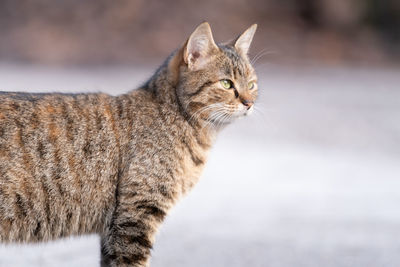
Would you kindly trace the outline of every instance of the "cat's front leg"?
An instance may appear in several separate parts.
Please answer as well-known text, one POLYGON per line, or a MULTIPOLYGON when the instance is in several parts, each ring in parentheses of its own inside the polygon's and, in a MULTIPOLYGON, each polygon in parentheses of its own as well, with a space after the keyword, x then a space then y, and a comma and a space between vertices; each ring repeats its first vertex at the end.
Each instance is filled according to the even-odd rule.
POLYGON ((130 195, 121 195, 111 224, 107 232, 102 236, 102 266, 119 267, 131 266, 140 267, 149 266, 150 251, 154 241, 154 236, 158 227, 166 215, 166 206, 163 202, 154 198, 146 199, 142 193, 140 197, 134 193, 130 195))

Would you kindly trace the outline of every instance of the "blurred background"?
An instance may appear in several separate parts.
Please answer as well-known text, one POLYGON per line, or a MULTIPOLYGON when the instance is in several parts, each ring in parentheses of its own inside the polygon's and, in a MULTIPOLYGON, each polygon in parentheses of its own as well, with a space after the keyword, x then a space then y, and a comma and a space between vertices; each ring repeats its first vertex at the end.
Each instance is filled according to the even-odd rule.
POLYGON ((2 0, 0 4, 0 56, 2 60, 46 64, 68 65, 83 64, 136 64, 140 62, 158 62, 185 41, 191 31, 201 22, 206 20, 211 23, 217 41, 225 41, 231 39, 251 24, 258 23, 259 27, 253 48, 253 52, 263 49, 273 54, 272 59, 280 61, 316 61, 336 64, 341 63, 356 62, 381 64, 400 60, 399 48, 400 42, 400 3, 396 0, 256 0, 249 1, 229 0, 216 1, 172 0, 163 1, 151 0, 124 0, 114 1, 100 0, 58 1, 42 0, 33 1, 25 0, 2 0))
MULTIPOLYGON (((240 120, 223 131, 217 141, 200 183, 172 212, 161 229, 153 251, 152 266, 184 266, 343 267, 400 267, 400 44, 400 2, 396 0, 263 0, 248 1, 228 0, 215 1, 95 0, 1 0, 0 5, 0 90, 40 92, 106 92, 114 95, 126 92, 141 85, 173 50, 181 45, 200 22, 209 20, 216 42, 229 41, 255 22, 259 25, 250 53, 259 76, 260 97, 253 116, 240 120)), ((0 266, 98 266, 99 254, 98 236, 69 239, 49 244, 0 246, 0 266)))

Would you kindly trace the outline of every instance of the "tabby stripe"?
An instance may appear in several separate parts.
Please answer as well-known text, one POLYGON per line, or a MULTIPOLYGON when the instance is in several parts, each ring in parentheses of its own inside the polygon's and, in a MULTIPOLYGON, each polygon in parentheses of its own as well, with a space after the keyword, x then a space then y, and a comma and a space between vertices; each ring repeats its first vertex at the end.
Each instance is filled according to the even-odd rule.
POLYGON ((63 107, 62 105, 63 110, 62 113, 64 114, 65 126, 66 135, 69 142, 71 142, 71 144, 73 144, 74 138, 73 130, 74 126, 74 121, 70 114, 72 112, 68 107, 68 103, 64 102, 63 107))
MULTIPOLYGON (((46 169, 41 168, 39 167, 35 173, 39 176, 39 180, 41 187, 43 195, 40 197, 43 201, 45 205, 44 209, 44 214, 47 218, 47 224, 50 225, 50 208, 49 204, 50 200, 49 194, 50 190, 46 182, 47 180, 46 169)), ((37 154, 35 158, 37 158, 38 155, 40 160, 44 160, 47 153, 47 151, 43 143, 43 139, 37 138, 36 150, 37 154)), ((37 127, 41 127, 40 123, 37 127)), ((36 166, 40 166, 42 165, 38 165, 36 166)))
POLYGON ((31 119, 33 129, 37 129, 39 126, 40 122, 38 116, 38 114, 36 112, 37 107, 36 105, 33 107, 35 111, 33 112, 32 117, 32 121, 31 119))
POLYGON ((243 76, 242 66, 243 68, 242 64, 238 69, 237 67, 237 70, 240 76, 243 76))
MULTIPOLYGON (((58 181, 60 177, 57 173, 57 169, 59 158, 58 160, 57 149, 55 142, 55 128, 56 126, 51 112, 54 112, 54 107, 50 105, 44 115, 49 122, 50 123, 46 123, 47 137, 44 141, 50 140, 50 142, 45 145, 45 150, 49 157, 45 159, 46 161, 46 165, 44 171, 46 176, 45 181, 48 187, 49 196, 54 195, 54 192, 58 192, 57 199, 63 194, 62 189, 58 181)), ((56 226, 52 219, 52 231, 54 234, 54 229, 56 226)))
POLYGON ((122 258, 123 263, 127 264, 131 264, 133 261, 131 258, 124 256, 122 258))
MULTIPOLYGON (((127 100, 128 102, 126 106, 127 107, 126 110, 126 118, 129 118, 129 114, 134 114, 135 110, 131 110, 135 107, 134 103, 132 103, 132 101, 131 97, 128 97, 127 100)), ((132 131, 133 123, 128 123, 128 133, 132 133, 132 131)))
POLYGON ((126 236, 126 237, 130 244, 137 244, 141 247, 148 249, 152 248, 152 246, 151 242, 147 236, 146 233, 137 233, 135 234, 130 234, 126 236))
POLYGON ((232 69, 234 79, 237 80, 238 79, 237 75, 238 77, 237 73, 236 68, 237 70, 237 66, 234 66, 237 64, 233 64, 232 69))
POLYGON ((122 119, 123 111, 124 110, 123 107, 123 102, 121 98, 117 98, 116 100, 117 106, 116 104, 118 117, 120 119, 122 119))
POLYGON ((46 152, 43 144, 39 139, 37 146, 37 152, 39 153, 39 157, 42 161, 43 160, 46 154, 46 152))
MULTIPOLYGON (((71 104, 73 109, 70 109, 68 103, 64 102, 63 109, 64 107, 64 114, 65 114, 64 118, 66 121, 65 128, 65 134, 69 142, 68 146, 72 146, 68 151, 67 159, 68 164, 69 172, 73 177, 74 184, 77 188, 75 189, 82 188, 81 181, 79 177, 75 168, 76 160, 74 153, 75 144, 75 140, 74 136, 79 134, 79 132, 74 132, 74 120, 72 117, 73 113, 78 109, 76 103, 76 98, 73 98, 71 104)), ((79 203, 81 203, 81 199, 80 194, 76 194, 76 198, 79 203)))
MULTIPOLYGON (((83 115, 85 119, 85 124, 84 122, 85 128, 85 133, 84 137, 85 143, 83 147, 83 151, 86 158, 87 158, 90 156, 91 152, 91 146, 89 141, 90 139, 90 132, 91 122, 89 112, 90 114, 90 110, 86 109, 85 108, 83 115)), ((84 165, 83 158, 81 164, 84 165)), ((88 99, 84 99, 87 101, 88 101, 88 99)), ((88 98, 88 96, 85 97, 88 98)))
POLYGON ((26 148, 25 138, 28 136, 24 135, 25 126, 27 126, 23 124, 17 120, 16 122, 18 126, 18 144, 22 154, 22 162, 24 166, 24 170, 26 171, 26 175, 21 176, 22 181, 21 186, 24 196, 26 196, 27 200, 28 200, 26 205, 30 207, 29 208, 28 211, 33 209, 33 205, 32 192, 31 188, 28 188, 31 184, 35 175, 33 171, 31 162, 32 160, 26 148))
MULTIPOLYGON (((168 190, 168 188, 163 184, 159 184, 158 187, 158 191, 165 197, 171 199, 173 198, 173 192, 169 192, 172 190, 168 190)), ((173 178, 172 172, 169 168, 168 170, 171 174, 170 173, 172 180, 173 178)))
POLYGON ((105 106, 106 115, 110 121, 111 125, 111 128, 114 134, 117 144, 118 152, 120 149, 120 136, 118 130, 116 126, 116 124, 115 120, 114 115, 111 111, 111 108, 109 103, 108 102, 105 106))
POLYGON ((133 228, 134 230, 141 231, 146 231, 148 228, 148 226, 144 223, 140 221, 128 221, 121 223, 116 226, 121 229, 129 228, 133 228))
POLYGON ((53 177, 52 175, 53 180, 57 186, 60 194, 62 196, 66 193, 63 187, 63 178, 65 178, 65 172, 63 167, 62 158, 62 154, 60 151, 60 145, 57 137, 54 137, 52 141, 54 152, 53 158, 55 166, 53 166, 53 177))
POLYGON ((208 80, 208 81, 202 84, 195 92, 187 94, 187 96, 192 97, 196 95, 197 95, 202 92, 205 88, 214 83, 213 81, 208 80))
POLYGON ((26 208, 24 203, 23 202, 20 194, 16 193, 15 197, 16 199, 15 198, 15 203, 17 207, 20 212, 21 215, 22 213, 22 217, 26 217, 27 215, 27 208, 26 208))
POLYGON ((103 129, 103 125, 102 114, 99 112, 98 107, 95 111, 96 125, 96 129, 98 133, 102 131, 103 129))
POLYGON ((38 222, 35 229, 34 229, 33 233, 34 237, 37 237, 38 239, 38 236, 41 230, 41 224, 42 223, 38 222))
POLYGON ((122 259, 123 263, 127 264, 138 263, 145 260, 149 254, 149 252, 145 251, 142 252, 144 253, 136 253, 129 256, 123 256, 122 259))
POLYGON ((155 219, 161 222, 165 217, 166 216, 166 212, 155 205, 145 203, 137 206, 135 207, 140 210, 144 210, 144 212, 145 214, 154 216, 155 219))

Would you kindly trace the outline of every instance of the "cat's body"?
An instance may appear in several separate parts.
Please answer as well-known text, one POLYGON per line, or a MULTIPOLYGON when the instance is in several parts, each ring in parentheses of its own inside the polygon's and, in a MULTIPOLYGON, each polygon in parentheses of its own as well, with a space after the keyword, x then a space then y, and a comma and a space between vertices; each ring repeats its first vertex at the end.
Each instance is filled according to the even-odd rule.
MULTIPOLYGON (((113 266, 146 266, 157 228, 175 202, 197 182, 206 161, 208 151, 221 124, 225 123, 223 115, 210 113, 210 106, 219 104, 229 91, 210 94, 214 84, 220 81, 221 71, 236 77, 239 72, 248 72, 246 79, 255 72, 245 64, 226 66, 227 62, 214 56, 215 66, 204 69, 202 59, 206 57, 204 48, 196 47, 196 36, 209 36, 209 24, 201 24, 181 51, 177 51, 143 88, 116 97, 103 94, 34 94, 0 93, 0 242, 45 241, 67 236, 94 233, 100 234, 102 238, 102 264, 113 266)), ((234 88, 233 98, 250 108, 246 101, 254 101, 255 95, 244 91, 239 95, 239 89, 234 88)), ((227 46, 219 57, 226 56, 236 51, 227 46)), ((240 115, 248 111, 242 108, 240 115)), ((250 40, 255 32, 253 28, 250 40)))

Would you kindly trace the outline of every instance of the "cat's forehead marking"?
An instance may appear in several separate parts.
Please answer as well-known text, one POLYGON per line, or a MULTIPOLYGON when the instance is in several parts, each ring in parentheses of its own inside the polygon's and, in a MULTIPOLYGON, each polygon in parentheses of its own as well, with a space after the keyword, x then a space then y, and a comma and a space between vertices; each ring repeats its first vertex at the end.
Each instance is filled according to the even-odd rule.
POLYGON ((224 71, 226 75, 229 75, 235 79, 237 79, 245 75, 249 74, 248 66, 244 60, 237 52, 234 47, 228 46, 222 46, 221 48, 224 53, 225 56, 229 59, 227 62, 224 67, 224 71))

